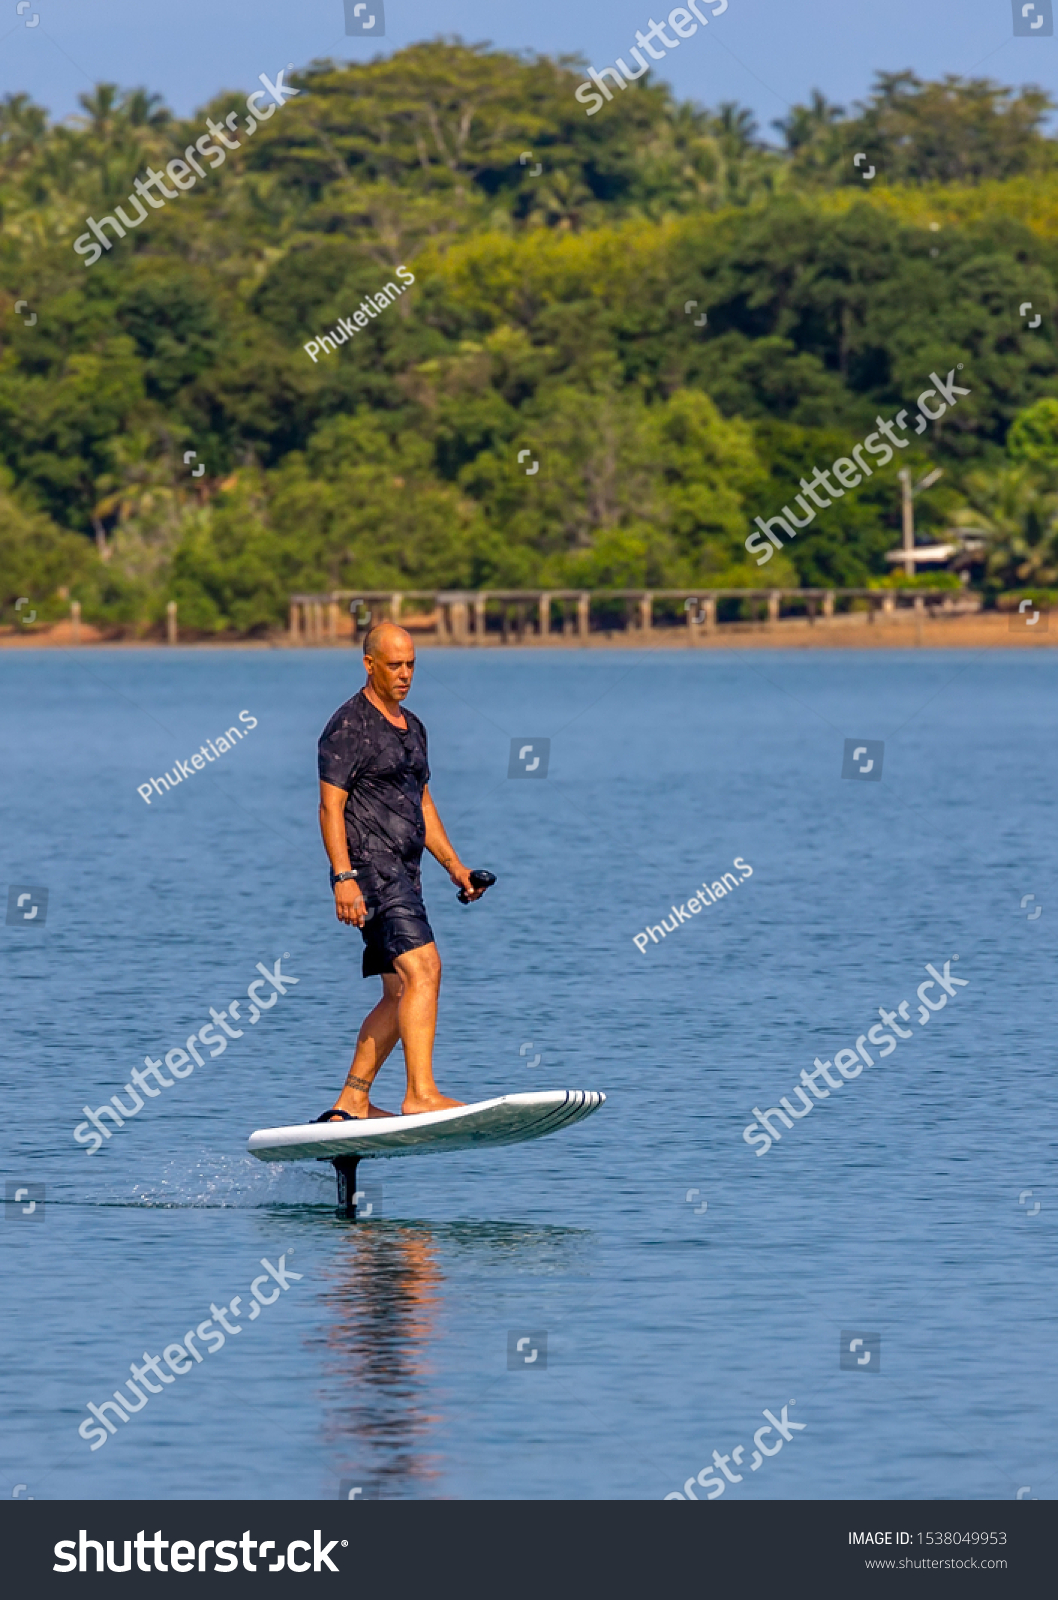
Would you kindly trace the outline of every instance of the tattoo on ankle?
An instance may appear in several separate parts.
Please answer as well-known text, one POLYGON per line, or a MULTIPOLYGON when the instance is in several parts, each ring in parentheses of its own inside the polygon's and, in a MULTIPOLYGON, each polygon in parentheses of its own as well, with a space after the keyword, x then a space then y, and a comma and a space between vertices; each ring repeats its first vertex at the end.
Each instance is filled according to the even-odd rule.
POLYGON ((369 1092, 371 1088, 371 1082, 350 1073, 346 1079, 347 1086, 359 1089, 365 1092, 369 1092))

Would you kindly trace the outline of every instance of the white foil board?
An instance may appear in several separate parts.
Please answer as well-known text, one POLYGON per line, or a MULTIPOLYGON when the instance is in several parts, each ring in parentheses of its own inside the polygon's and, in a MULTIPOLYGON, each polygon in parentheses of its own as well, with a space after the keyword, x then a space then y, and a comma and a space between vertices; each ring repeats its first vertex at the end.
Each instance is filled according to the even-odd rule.
POLYGON ((513 1094, 438 1112, 258 1130, 249 1136, 248 1151, 265 1162, 331 1158, 336 1156, 389 1157, 465 1150, 484 1145, 512 1144, 539 1138, 585 1118, 600 1107, 607 1097, 600 1091, 556 1090, 513 1094))

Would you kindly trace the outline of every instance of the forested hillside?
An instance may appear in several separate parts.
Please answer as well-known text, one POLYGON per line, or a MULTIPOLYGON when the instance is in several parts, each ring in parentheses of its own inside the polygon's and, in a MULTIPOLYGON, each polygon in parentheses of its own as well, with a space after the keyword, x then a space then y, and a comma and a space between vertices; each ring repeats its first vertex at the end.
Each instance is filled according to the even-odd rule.
MULTIPOLYGON (((945 476, 917 505, 924 536, 959 523, 989 536, 985 581, 994 587, 1058 582, 1058 375, 1054 330, 1058 273, 1058 168, 1042 92, 885 73, 866 105, 843 110, 815 93, 774 129, 772 146, 737 105, 696 110, 643 79, 590 119, 574 98, 578 66, 437 41, 362 67, 316 63, 288 80, 302 91, 266 117, 268 98, 246 84, 181 123, 146 90, 98 86, 78 119, 57 125, 21 95, 0 105, 0 419, 0 621, 24 594, 45 618, 80 597, 86 617, 138 625, 157 620, 174 597, 187 627, 252 632, 281 623, 292 587, 759 584, 763 578, 742 547, 756 515, 772 516, 816 465, 826 465, 959 364, 970 395, 903 453, 912 469, 943 465, 945 476), (304 349, 354 313, 364 325, 334 351, 304 349), (160 171, 171 199, 129 204, 150 171, 160 171), (386 309, 364 299, 411 274, 415 282, 386 309), (227 135, 223 165, 204 155, 208 119, 227 135), (541 468, 529 478, 516 458, 527 447, 541 468), (121 206, 125 237, 101 223, 121 206)), ((829 509, 767 566, 767 582, 858 585, 884 578, 900 522, 895 463, 829 509)))

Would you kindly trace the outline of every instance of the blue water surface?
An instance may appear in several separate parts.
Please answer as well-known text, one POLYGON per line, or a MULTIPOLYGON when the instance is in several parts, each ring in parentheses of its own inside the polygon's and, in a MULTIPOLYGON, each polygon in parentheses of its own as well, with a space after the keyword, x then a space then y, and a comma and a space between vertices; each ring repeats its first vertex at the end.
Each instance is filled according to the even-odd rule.
MULTIPOLYGON (((0 655, 5 759, 0 797, 5 888, 48 888, 47 916, 3 926, 4 1181, 44 1187, 44 1204, 5 1203, 1 1492, 45 1498, 435 1498, 661 1498, 673 1492, 740 1498, 1050 1499, 1056 1486, 1054 950, 1058 913, 1055 788, 1058 659, 1050 652, 424 650, 410 703, 429 728, 433 795, 458 851, 499 878, 482 903, 464 908, 436 863, 424 864, 425 895, 445 965, 436 1078, 465 1101, 528 1088, 602 1088, 608 1103, 588 1121, 532 1145, 362 1165, 383 1196, 368 1220, 338 1220, 329 1165, 264 1166, 245 1152, 251 1129, 312 1119, 333 1100, 378 981, 359 978, 360 936, 335 921, 316 821, 315 741, 328 716, 362 681, 353 651, 89 649, 0 655), (235 999, 275 960, 298 981, 218 1056, 159 1093, 92 1155, 73 1133, 149 1056, 157 1061, 235 999), (239 1295, 238 1331, 167 1385, 93 1450, 78 1428, 148 1354, 157 1356, 239 1295), (761 1155, 742 1132, 800 1081, 904 1002, 906 1041, 830 1091, 761 1155), (258 723, 244 739, 148 805, 136 789, 224 733, 245 709, 258 723), (884 740, 882 781, 841 779, 845 738, 884 740), (508 779, 510 740, 551 739, 546 780, 508 779), (297 1275, 250 1321, 250 1288, 264 1261, 297 1275), (738 884, 697 914, 687 898, 728 871, 738 884), (533 1364, 508 1369, 509 1335, 540 1351, 533 1364), (948 961, 955 992, 918 991, 948 961), (676 923, 640 950, 634 935, 676 923)), ((380 1079, 379 1101, 399 1108, 402 1070, 396 1054, 380 1079)))

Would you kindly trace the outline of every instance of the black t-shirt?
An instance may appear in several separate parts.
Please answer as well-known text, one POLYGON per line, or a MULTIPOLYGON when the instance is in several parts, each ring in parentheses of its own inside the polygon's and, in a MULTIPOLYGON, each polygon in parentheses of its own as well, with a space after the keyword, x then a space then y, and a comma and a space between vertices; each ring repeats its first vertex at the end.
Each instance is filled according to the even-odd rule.
POLYGON ((349 791, 344 814, 349 853, 354 864, 373 861, 392 862, 396 859, 417 870, 426 837, 421 797, 429 778, 426 728, 414 714, 402 707, 407 731, 398 730, 360 691, 338 709, 329 721, 319 741, 319 778, 324 782, 349 791))

